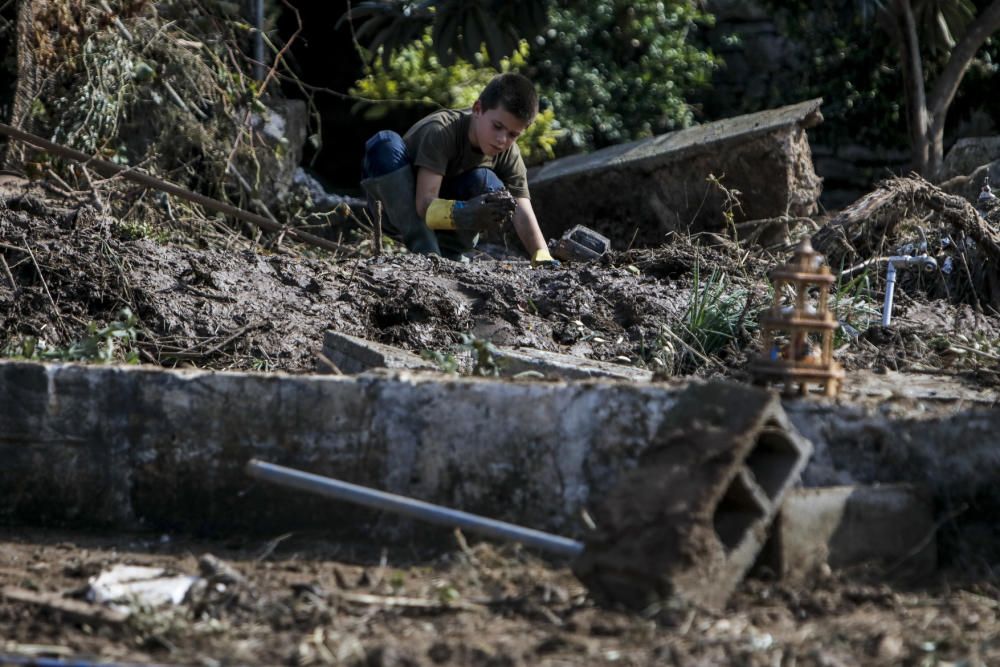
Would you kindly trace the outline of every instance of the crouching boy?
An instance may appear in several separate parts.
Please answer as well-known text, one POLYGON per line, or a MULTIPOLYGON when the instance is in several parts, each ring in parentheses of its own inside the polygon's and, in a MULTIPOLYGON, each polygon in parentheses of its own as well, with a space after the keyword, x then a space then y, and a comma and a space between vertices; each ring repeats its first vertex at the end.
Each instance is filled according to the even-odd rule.
POLYGON ((363 186, 371 201, 381 200, 385 215, 382 222, 389 233, 397 233, 411 252, 442 255, 450 259, 460 259, 462 253, 472 248, 479 232, 497 229, 510 219, 533 264, 557 265, 550 255, 531 206, 525 166, 515 141, 536 118, 539 99, 532 83, 520 74, 508 73, 492 78, 470 110, 443 110, 431 114, 415 124, 403 137, 392 131, 381 131, 367 141, 363 165, 363 186))

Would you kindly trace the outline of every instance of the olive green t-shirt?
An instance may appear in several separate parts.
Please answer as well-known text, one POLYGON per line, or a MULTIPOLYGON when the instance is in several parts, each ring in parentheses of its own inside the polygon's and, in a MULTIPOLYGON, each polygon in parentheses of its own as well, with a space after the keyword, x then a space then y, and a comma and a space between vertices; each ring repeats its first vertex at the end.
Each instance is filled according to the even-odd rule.
POLYGON ((471 111, 442 110, 431 114, 415 124, 405 135, 404 141, 416 167, 426 168, 450 178, 479 167, 491 168, 514 197, 529 198, 526 169, 516 142, 502 153, 494 157, 489 157, 473 147, 469 139, 469 132, 472 115, 471 111))

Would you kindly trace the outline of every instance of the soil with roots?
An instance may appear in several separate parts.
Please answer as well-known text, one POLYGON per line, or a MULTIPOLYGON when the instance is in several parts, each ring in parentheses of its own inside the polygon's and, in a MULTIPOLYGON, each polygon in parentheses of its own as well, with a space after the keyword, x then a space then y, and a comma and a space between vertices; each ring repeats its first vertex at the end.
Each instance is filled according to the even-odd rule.
POLYGON ((569 664, 704 665, 995 664, 1000 658, 997 583, 962 562, 963 573, 949 570, 930 580, 905 584, 862 571, 821 576, 807 585, 793 586, 758 576, 745 581, 724 610, 672 609, 639 614, 595 606, 565 563, 544 560, 513 545, 472 544, 441 535, 441 545, 431 553, 405 544, 343 544, 305 535, 203 541, 158 534, 102 535, 19 529, 0 537, 0 589, 30 590, 84 605, 89 579, 118 564, 158 567, 169 573, 204 577, 181 605, 152 608, 135 605, 126 619, 112 622, 59 610, 59 606, 0 599, 0 663, 7 654, 195 665, 565 665, 569 664))
MULTIPOLYGON (((432 531, 430 546, 374 538, 366 544, 338 543, 319 533, 202 539, 183 535, 93 533, 8 526, 0 529, 0 663, 5 655, 209 665, 231 664, 460 665, 669 664, 819 665, 864 664, 994 664, 1000 661, 995 538, 958 542, 942 554, 942 570, 931 579, 905 582, 866 570, 828 573, 803 586, 775 581, 763 571, 744 581, 724 611, 663 608, 637 613, 596 606, 566 564, 513 546, 472 543, 444 531, 432 531), (115 622, 66 609, 65 602, 83 602, 90 578, 116 564, 152 565, 176 574, 202 575, 204 583, 177 606, 136 608, 115 622), (240 575, 223 579, 198 563, 209 552, 240 575), (28 602, 17 591, 42 595, 47 602, 28 602)), ((766 273, 789 257, 797 239, 765 251, 716 235, 669 238, 660 246, 613 253, 598 261, 537 270, 512 250, 462 263, 407 254, 390 246, 377 257, 366 240, 341 257, 266 238, 267 248, 241 235, 128 224, 103 213, 89 193, 65 192, 51 184, 0 175, 0 347, 8 357, 133 361, 161 366, 305 373, 328 369, 317 359, 326 329, 340 331, 426 355, 454 373, 477 340, 497 346, 525 346, 654 370, 654 379, 694 374, 748 380, 747 363, 760 353, 757 316, 774 298, 766 273)), ((842 325, 835 336, 835 358, 847 368, 917 372, 985 387, 998 385, 1000 320, 994 307, 993 211, 985 218, 921 181, 902 179, 885 186, 876 216, 843 215, 813 236, 814 244, 837 258, 831 303, 842 325), (901 273, 891 327, 880 326, 885 271, 878 258, 902 252, 924 238, 942 266, 949 257, 954 273, 931 276, 901 273), (945 211, 918 233, 927 211, 945 211)))

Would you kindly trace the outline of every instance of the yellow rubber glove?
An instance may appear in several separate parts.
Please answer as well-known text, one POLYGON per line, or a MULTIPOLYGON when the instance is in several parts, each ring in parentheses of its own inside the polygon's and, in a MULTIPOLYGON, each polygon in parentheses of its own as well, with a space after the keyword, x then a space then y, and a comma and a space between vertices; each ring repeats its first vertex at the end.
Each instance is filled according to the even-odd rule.
POLYGON ((547 247, 543 247, 534 253, 531 260, 532 266, 543 266, 551 268, 555 268, 560 266, 560 262, 552 257, 547 247))
POLYGON ((426 223, 429 228, 433 230, 452 230, 456 229, 453 217, 453 212, 455 205, 464 202, 458 202, 454 200, 438 199, 434 199, 428 207, 425 217, 426 223))
POLYGON ((505 190, 482 194, 466 201, 439 199, 432 200, 425 215, 426 225, 433 230, 448 230, 483 231, 500 228, 511 221, 516 207, 516 200, 505 190))

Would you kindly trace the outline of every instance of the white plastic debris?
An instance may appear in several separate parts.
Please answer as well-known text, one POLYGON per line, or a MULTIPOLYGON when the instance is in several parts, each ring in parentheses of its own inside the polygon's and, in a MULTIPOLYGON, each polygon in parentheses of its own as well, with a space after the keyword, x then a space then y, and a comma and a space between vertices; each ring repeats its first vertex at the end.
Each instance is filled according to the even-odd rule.
POLYGON ((90 579, 87 599, 93 602, 107 604, 120 611, 128 613, 136 606, 154 607, 181 603, 194 583, 201 579, 197 576, 181 575, 169 575, 163 568, 118 564, 90 579))

